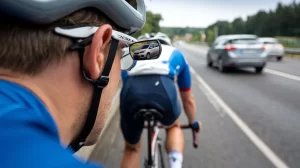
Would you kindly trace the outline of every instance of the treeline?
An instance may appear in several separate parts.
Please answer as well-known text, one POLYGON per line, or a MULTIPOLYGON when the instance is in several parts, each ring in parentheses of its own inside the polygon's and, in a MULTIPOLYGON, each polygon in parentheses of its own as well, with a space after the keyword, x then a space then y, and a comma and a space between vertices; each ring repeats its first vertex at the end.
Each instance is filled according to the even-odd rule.
POLYGON ((183 36, 189 33, 194 35, 194 38, 200 39, 200 32, 205 30, 202 28, 198 28, 188 27, 184 28, 176 27, 160 27, 159 22, 163 20, 161 14, 152 13, 151 11, 147 11, 147 19, 145 24, 142 30, 134 35, 136 37, 146 33, 150 33, 154 32, 155 33, 160 31, 161 32, 166 33, 172 40, 175 35, 179 36, 183 36))
POLYGON ((166 33, 172 40, 175 35, 179 36, 183 36, 187 34, 189 34, 189 33, 194 35, 194 38, 200 39, 200 32, 205 30, 202 28, 187 27, 183 28, 177 27, 161 27, 161 32, 166 33), (196 36, 198 37, 195 37, 196 36))
POLYGON ((300 37, 300 3, 295 1, 288 5, 283 5, 282 3, 278 3, 276 9, 268 11, 261 10, 254 15, 248 16, 246 20, 239 18, 234 19, 232 22, 224 21, 219 21, 207 27, 206 31, 207 41, 210 42, 214 40, 215 32, 218 32, 218 35, 233 34, 240 34, 244 33, 249 34, 254 34, 260 36, 266 36, 270 37, 281 36, 296 37, 300 37))

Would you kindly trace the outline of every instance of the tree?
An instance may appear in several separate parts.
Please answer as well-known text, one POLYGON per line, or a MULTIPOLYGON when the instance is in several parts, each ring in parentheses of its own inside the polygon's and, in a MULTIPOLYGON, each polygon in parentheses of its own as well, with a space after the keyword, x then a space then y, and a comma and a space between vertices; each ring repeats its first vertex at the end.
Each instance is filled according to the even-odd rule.
POLYGON ((206 41, 210 44, 215 40, 215 36, 214 29, 208 29, 206 32, 206 41))
POLYGON ((134 36, 137 37, 141 35, 146 33, 159 32, 160 30, 159 22, 164 19, 162 17, 160 14, 155 14, 149 11, 147 11, 146 16, 146 22, 144 26, 141 31, 135 34, 134 36))
POLYGON ((200 41, 201 39, 201 32, 197 32, 193 34, 192 42, 193 41, 200 41))
POLYGON ((232 22, 232 33, 236 33, 237 34, 246 32, 245 31, 245 23, 242 18, 238 17, 240 18, 233 19, 235 20, 232 22))
POLYGON ((160 31, 160 27, 159 22, 163 20, 162 16, 159 14, 152 14, 152 22, 151 20, 152 28, 152 32, 159 32, 160 31))
POLYGON ((235 18, 232 22, 224 21, 218 21, 211 25, 206 28, 207 40, 211 39, 210 35, 213 31, 215 27, 218 27, 218 35, 231 34, 245 34, 243 33, 251 34, 255 34, 259 36, 300 36, 300 3, 294 0, 290 5, 283 5, 282 3, 278 3, 275 10, 266 11, 260 10, 254 15, 250 16, 249 15, 245 21, 241 18, 235 18))
POLYGON ((266 23, 268 19, 268 14, 264 11, 260 11, 254 16, 253 20, 254 18, 254 24, 256 25, 253 25, 254 33, 252 34, 255 34, 259 36, 261 36, 265 35, 268 30, 268 25, 267 27, 266 23))

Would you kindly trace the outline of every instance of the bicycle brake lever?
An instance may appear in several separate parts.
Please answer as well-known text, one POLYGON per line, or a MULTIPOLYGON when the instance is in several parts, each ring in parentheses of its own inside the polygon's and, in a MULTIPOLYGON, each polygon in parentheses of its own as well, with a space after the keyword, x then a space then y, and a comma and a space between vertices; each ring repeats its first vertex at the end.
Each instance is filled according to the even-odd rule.
POLYGON ((196 131, 192 131, 193 137, 193 144, 194 148, 198 148, 198 144, 199 142, 198 138, 197 133, 196 131))

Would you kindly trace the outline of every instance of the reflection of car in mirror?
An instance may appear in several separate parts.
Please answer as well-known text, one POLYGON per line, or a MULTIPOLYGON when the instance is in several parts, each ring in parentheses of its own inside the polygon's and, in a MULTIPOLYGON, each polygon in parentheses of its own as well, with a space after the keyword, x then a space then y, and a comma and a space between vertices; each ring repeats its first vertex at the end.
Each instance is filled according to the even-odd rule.
POLYGON ((142 59, 146 58, 149 59, 153 57, 157 57, 155 56, 159 55, 160 50, 159 48, 159 44, 157 43, 150 43, 146 44, 137 49, 132 53, 134 53, 133 55, 134 59, 142 59), (139 58, 136 58, 137 57, 139 58))

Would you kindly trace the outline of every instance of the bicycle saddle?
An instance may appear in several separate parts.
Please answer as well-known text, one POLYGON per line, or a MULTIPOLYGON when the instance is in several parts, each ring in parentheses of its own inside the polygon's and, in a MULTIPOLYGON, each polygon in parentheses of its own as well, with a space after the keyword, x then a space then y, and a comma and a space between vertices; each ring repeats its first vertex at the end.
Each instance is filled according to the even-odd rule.
POLYGON ((140 109, 136 114, 135 112, 134 119, 140 119, 142 118, 144 120, 159 120, 163 118, 163 114, 158 111, 155 109, 148 109, 142 108, 144 109, 140 109))

